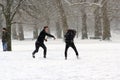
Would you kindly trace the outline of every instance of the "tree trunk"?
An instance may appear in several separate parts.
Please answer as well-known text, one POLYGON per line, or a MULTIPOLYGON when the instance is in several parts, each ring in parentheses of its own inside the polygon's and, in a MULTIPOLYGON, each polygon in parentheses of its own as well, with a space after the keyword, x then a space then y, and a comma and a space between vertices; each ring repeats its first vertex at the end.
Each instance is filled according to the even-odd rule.
POLYGON ((20 10, 18 12, 19 21, 20 23, 18 25, 18 34, 19 40, 24 40, 24 36, 23 25, 21 24, 22 22, 22 14, 20 10))
MULTIPOLYGON (((87 16, 85 10, 85 6, 83 4, 81 8, 82 18, 82 39, 88 39, 87 28, 87 22, 86 24, 87 16)), ((81 2, 86 2, 86 0, 84 0, 81 2)))
POLYGON ((62 36, 62 31, 60 25, 60 23, 58 22, 56 22, 56 32, 57 38, 61 38, 62 37, 61 34, 62 36))
MULTIPOLYGON (((97 38, 101 38, 102 34, 101 19, 100 14, 100 7, 97 7, 95 11, 94 10, 95 21, 95 25, 94 29, 95 29, 94 33, 94 37, 97 38)), ((100 0, 94 0, 94 3, 96 3, 100 0)))
POLYGON ((11 23, 9 19, 7 19, 6 22, 6 27, 8 32, 7 41, 8 51, 12 51, 12 47, 11 43, 12 45, 11 38, 11 23))
POLYGON ((60 16, 62 23, 63 35, 65 34, 68 29, 67 19, 63 6, 61 1, 63 0, 56 0, 57 5, 59 9, 60 16))
POLYGON ((50 23, 50 19, 48 15, 47 14, 47 19, 46 21, 48 28, 49 26, 48 33, 50 33, 50 26, 49 28, 50 23))
POLYGON ((11 23, 12 25, 11 16, 11 1, 9 0, 7 0, 6 13, 5 15, 4 13, 6 23, 6 27, 9 35, 7 37, 7 41, 8 51, 12 51, 12 47, 11 43, 12 45, 11 38, 11 23))
POLYGON ((107 1, 105 0, 103 0, 102 4, 103 3, 102 11, 103 25, 103 34, 102 39, 105 40, 110 40, 111 35, 110 30, 110 22, 108 17, 107 8, 107 1))
POLYGON ((18 39, 18 38, 16 30, 16 26, 13 26, 12 29, 12 38, 14 39, 18 39))
POLYGON ((2 26, 3 28, 2 23, 3 21, 2 16, 2 12, 0 12, 0 39, 2 35, 2 26))
POLYGON ((2 27, 0 25, 0 40, 2 36, 2 27))
POLYGON ((38 28, 35 24, 35 27, 33 29, 33 39, 37 39, 38 35, 38 28))
POLYGON ((24 33, 22 24, 18 24, 18 30, 19 40, 24 40, 24 33))

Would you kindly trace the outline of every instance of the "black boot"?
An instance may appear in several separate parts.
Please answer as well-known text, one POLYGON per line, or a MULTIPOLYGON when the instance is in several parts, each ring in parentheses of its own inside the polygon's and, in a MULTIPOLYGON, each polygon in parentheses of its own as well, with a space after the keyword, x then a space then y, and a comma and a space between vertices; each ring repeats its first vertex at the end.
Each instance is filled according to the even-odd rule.
POLYGON ((35 58, 35 56, 32 52, 32 57, 35 58))
POLYGON ((65 60, 67 60, 67 57, 65 57, 65 60))
POLYGON ((32 55, 33 58, 36 58, 34 57, 36 56, 32 55))
POLYGON ((45 54, 44 57, 45 58, 46 58, 45 54))
POLYGON ((77 56, 77 59, 79 59, 79 56, 77 56))

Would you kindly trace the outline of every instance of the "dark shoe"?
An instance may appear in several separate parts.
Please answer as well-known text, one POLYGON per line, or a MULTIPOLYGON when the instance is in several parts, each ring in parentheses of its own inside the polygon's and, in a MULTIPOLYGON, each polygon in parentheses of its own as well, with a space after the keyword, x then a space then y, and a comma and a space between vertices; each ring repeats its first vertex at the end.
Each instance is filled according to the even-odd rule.
POLYGON ((65 60, 67 60, 67 57, 65 57, 65 60))
POLYGON ((79 56, 77 56, 77 59, 79 59, 79 56))
POLYGON ((46 58, 46 56, 43 57, 46 58))
POLYGON ((35 55, 32 55, 33 58, 35 58, 35 55))

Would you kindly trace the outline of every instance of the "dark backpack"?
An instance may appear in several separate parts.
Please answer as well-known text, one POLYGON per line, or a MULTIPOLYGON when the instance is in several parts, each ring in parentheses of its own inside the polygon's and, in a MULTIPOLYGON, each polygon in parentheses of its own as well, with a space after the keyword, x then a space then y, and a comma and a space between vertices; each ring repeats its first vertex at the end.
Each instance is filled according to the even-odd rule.
POLYGON ((72 41, 73 41, 74 37, 75 39, 76 31, 74 29, 71 29, 67 30, 67 31, 64 37, 65 37, 65 42, 72 41))

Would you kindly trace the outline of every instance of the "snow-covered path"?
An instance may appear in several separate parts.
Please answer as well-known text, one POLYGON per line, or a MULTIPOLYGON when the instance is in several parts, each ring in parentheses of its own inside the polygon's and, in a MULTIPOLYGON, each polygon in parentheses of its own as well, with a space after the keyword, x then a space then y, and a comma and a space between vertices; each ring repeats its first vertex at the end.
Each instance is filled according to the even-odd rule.
POLYGON ((98 41, 90 40, 92 41, 83 40, 85 41, 80 40, 75 42, 76 44, 76 46, 79 52, 80 57, 79 61, 76 57, 74 51, 70 48, 68 52, 68 60, 64 60, 64 42, 61 41, 63 40, 55 40, 57 41, 50 40, 46 43, 45 43, 48 49, 47 55, 47 59, 44 59, 42 58, 43 54, 42 55, 43 50, 40 48, 39 52, 36 54, 36 58, 34 60, 31 56, 31 54, 34 49, 34 42, 36 42, 31 40, 28 40, 24 41, 13 41, 13 51, 11 52, 3 52, 2 49, 1 45, 0 47, 0 80, 120 80, 120 44, 119 42, 115 42, 109 41, 111 42, 98 41))

